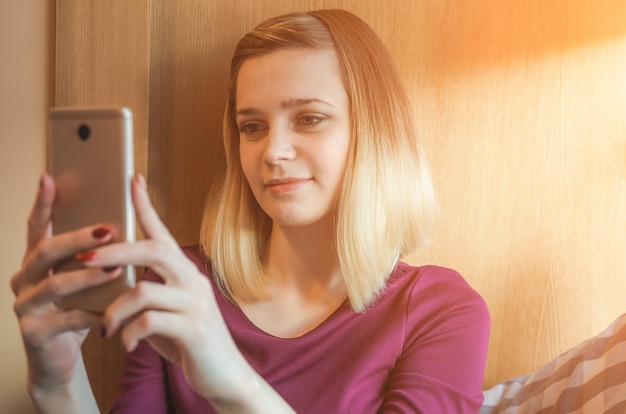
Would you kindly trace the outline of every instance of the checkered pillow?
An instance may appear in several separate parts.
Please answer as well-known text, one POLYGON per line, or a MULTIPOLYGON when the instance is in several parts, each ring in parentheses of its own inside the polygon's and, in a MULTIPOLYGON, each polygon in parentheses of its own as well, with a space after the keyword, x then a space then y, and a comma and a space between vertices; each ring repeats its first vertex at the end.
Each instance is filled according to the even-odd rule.
POLYGON ((553 360, 533 373, 504 382, 484 392, 485 399, 480 414, 523 413, 533 414, 550 413, 586 413, 595 414, 600 413, 621 414, 626 413, 626 313, 600 334, 584 342, 553 360))

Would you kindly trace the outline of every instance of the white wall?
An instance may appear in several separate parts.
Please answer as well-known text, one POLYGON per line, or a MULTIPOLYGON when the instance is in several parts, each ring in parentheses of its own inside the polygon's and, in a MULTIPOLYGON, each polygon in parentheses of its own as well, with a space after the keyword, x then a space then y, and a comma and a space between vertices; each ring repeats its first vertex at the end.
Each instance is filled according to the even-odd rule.
POLYGON ((48 61, 49 51, 50 17, 55 3, 47 0, 22 0, 18 1, 3 1, 0 7, 0 55, 2 59, 0 66, 0 325, 2 332, 0 343, 0 413, 19 414, 35 412, 25 389, 26 377, 25 360, 17 325, 12 309, 13 295, 9 286, 9 278, 19 267, 25 244, 26 220, 44 163, 45 112, 50 98, 50 87, 49 74, 52 69, 48 61))

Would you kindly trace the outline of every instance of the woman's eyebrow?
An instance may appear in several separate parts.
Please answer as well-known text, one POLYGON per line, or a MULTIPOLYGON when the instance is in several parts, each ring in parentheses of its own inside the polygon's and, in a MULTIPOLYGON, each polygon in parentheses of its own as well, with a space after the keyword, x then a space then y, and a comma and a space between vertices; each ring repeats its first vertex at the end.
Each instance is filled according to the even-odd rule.
POLYGON ((293 99, 286 101, 281 102, 281 107, 284 109, 290 109, 296 107, 303 106, 310 103, 321 103, 335 108, 335 105, 321 99, 317 98, 305 98, 303 99, 293 99))
MULTIPOLYGON (((292 99, 285 101, 281 101, 281 109, 290 109, 306 105, 312 103, 319 103, 333 107, 336 106, 331 103, 318 98, 301 98, 299 99, 292 99)), ((236 110, 236 116, 243 115, 256 115, 261 114, 261 111, 253 107, 247 107, 236 110)))
POLYGON ((261 113, 259 110, 251 107, 247 107, 249 108, 242 108, 236 111, 236 116, 243 115, 257 115, 261 113))

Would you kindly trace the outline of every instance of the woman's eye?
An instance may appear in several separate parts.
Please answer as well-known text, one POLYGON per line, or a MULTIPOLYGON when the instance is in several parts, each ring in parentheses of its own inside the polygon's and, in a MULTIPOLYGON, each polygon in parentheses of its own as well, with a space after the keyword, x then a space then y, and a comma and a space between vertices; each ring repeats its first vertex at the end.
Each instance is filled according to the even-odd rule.
POLYGON ((325 120, 322 116, 316 115, 305 115, 307 116, 302 116, 299 118, 299 122, 301 125, 308 126, 316 126, 323 122, 325 120))
POLYGON ((255 123, 246 123, 239 126, 239 133, 242 134, 250 136, 255 136, 261 134, 264 130, 263 126, 261 124, 255 123))

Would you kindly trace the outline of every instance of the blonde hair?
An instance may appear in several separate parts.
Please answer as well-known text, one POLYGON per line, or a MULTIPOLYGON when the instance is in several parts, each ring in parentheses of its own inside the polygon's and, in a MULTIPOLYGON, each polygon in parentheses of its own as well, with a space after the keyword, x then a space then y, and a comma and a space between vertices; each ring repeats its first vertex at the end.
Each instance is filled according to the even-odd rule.
POLYGON ((237 45, 231 64, 229 95, 224 116, 223 135, 226 157, 224 180, 217 197, 208 200, 201 229, 201 246, 206 255, 210 258, 217 283, 226 295, 232 298, 250 299, 266 297, 263 260, 272 222, 256 202, 242 172, 239 156, 239 135, 235 119, 237 77, 242 63, 251 57, 264 55, 280 49, 299 47, 335 50, 350 103, 351 119, 351 143, 335 220, 336 230, 335 250, 341 267, 351 307, 356 313, 365 310, 385 287, 386 281, 400 257, 422 245, 430 234, 435 210, 435 198, 425 160, 418 145, 408 99, 389 53, 373 30, 357 16, 344 10, 334 9, 284 15, 266 21, 244 36, 237 45))

